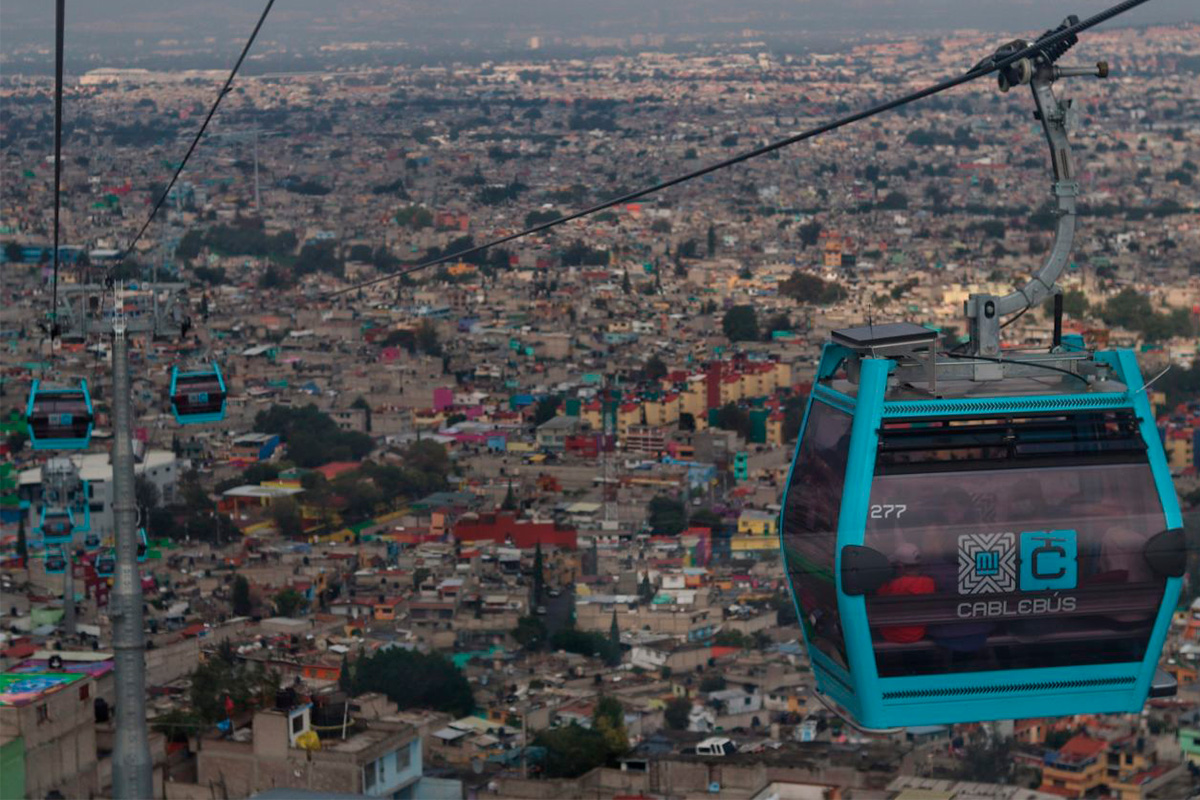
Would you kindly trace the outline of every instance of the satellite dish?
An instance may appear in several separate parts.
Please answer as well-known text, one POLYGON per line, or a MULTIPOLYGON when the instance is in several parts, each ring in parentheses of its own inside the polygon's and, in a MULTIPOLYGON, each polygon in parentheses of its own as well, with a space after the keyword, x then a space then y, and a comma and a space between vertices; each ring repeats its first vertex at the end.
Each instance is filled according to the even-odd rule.
POLYGON ((482 774, 484 765, 482 759, 473 759, 471 763, 471 769, 474 774, 482 774))
POLYGON ((61 656, 57 655, 52 655, 49 660, 48 664, 51 670, 58 671, 63 668, 63 660, 61 656))

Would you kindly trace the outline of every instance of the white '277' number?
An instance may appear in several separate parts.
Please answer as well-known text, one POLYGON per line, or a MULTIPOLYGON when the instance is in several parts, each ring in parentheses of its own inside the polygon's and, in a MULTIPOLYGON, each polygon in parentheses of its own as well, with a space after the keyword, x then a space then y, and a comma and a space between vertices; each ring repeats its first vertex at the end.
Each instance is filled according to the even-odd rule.
POLYGON ((870 507, 870 517, 874 519, 886 519, 894 517, 898 520, 907 509, 907 505, 895 504, 875 504, 870 507))

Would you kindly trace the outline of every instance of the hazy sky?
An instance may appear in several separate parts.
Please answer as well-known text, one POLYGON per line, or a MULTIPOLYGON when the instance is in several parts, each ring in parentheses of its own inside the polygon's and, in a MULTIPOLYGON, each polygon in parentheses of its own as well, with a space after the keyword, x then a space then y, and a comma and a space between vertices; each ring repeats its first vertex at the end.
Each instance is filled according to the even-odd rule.
MULTIPOLYGON (((745 29, 770 31, 773 36, 812 40, 824 34, 976 28, 1014 33, 1050 27, 1072 12, 1083 18, 1111 5, 1113 0, 786 0, 449 0, 278 0, 262 34, 262 41, 301 50, 330 42, 365 40, 401 40, 421 46, 435 43, 457 47, 497 48, 523 41, 530 35, 592 35, 622 37, 637 33, 694 34, 710 38, 732 37, 745 29)), ((67 59, 101 53, 110 62, 176 46, 209 49, 222 67, 248 33, 263 4, 249 0, 68 0, 67 59)), ((0 5, 0 52, 8 54, 31 45, 53 46, 53 2, 49 0, 4 0, 0 5)), ((1200 19, 1198 0, 1153 0, 1113 22, 1121 26, 1200 19)))

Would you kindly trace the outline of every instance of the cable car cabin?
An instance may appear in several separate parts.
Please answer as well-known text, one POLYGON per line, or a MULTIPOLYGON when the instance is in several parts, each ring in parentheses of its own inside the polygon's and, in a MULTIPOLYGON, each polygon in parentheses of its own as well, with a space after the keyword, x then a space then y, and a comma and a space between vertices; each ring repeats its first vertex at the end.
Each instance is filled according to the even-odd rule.
POLYGON ((173 368, 170 389, 170 399, 172 412, 179 424, 197 424, 221 421, 225 415, 226 387, 220 369, 213 361, 210 366, 191 372, 179 372, 178 368, 173 368))
POLYGON ((84 538, 84 548, 88 551, 93 551, 98 550, 101 544, 101 540, 98 534, 93 532, 94 533, 88 533, 84 538))
POLYGON ((40 512, 40 520, 36 532, 41 535, 44 545, 62 545, 71 543, 75 529, 74 516, 70 509, 47 509, 44 505, 40 512))
POLYGON ((138 563, 142 563, 147 560, 149 551, 148 538, 144 528, 138 528, 138 534, 136 555, 138 563))
POLYGON ((115 556, 111 551, 97 556, 95 563, 95 570, 98 577, 109 578, 113 576, 115 572, 116 561, 115 556))
POLYGON ((32 385, 28 401, 26 416, 31 446, 37 450, 58 449, 84 449, 89 446, 94 420, 93 409, 86 381, 81 380, 78 388, 51 389, 43 387, 40 381, 35 380, 32 385))
POLYGON ((64 574, 67 566, 67 560, 65 551, 61 548, 56 548, 47 550, 44 563, 45 571, 49 574, 64 574))
POLYGON ((1082 713, 1140 711, 1147 697, 1174 694, 1169 676, 1155 670, 1180 589, 1186 556, 1180 512, 1141 376, 1131 351, 1084 353, 1080 339, 1051 351, 992 360, 936 357, 936 332, 905 323, 835 332, 822 353, 783 502, 781 538, 788 574, 820 694, 854 722, 868 729, 1082 713))

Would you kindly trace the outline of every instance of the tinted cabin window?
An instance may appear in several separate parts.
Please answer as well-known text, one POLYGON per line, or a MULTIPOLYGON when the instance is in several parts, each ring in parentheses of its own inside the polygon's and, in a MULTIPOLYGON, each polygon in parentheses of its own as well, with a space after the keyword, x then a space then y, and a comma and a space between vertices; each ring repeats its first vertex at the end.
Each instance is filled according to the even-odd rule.
POLYGON ((1164 529, 1165 520, 1140 438, 1121 413, 1001 421, 961 421, 957 424, 882 431, 864 543, 890 557, 893 577, 866 600, 880 677, 1131 662, 1143 659, 1165 586, 1165 578, 1149 569, 1143 554, 1147 540, 1164 529))
POLYGON ((849 668, 837 605, 837 592, 834 576, 837 530, 848 455, 851 423, 850 416, 823 403, 813 402, 802 438, 788 491, 783 518, 783 543, 790 580, 801 610, 801 620, 809 643, 844 668, 849 668))

